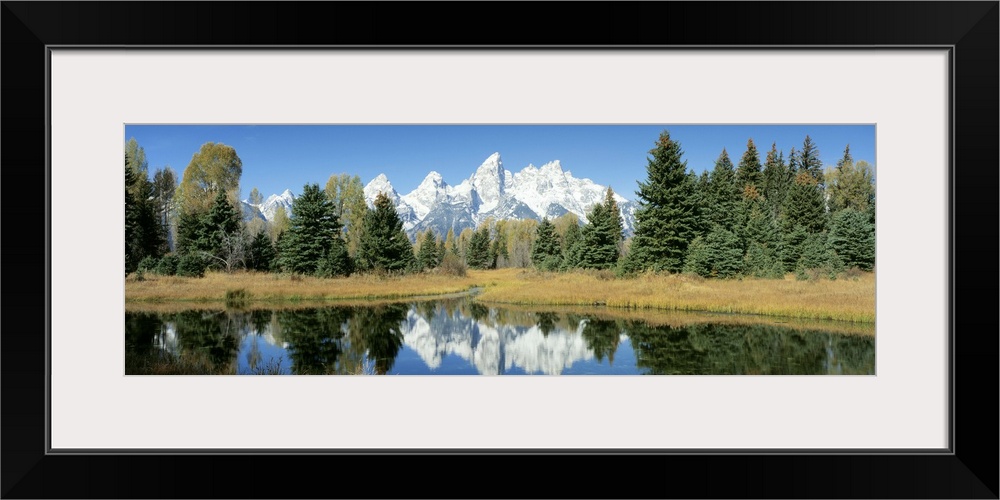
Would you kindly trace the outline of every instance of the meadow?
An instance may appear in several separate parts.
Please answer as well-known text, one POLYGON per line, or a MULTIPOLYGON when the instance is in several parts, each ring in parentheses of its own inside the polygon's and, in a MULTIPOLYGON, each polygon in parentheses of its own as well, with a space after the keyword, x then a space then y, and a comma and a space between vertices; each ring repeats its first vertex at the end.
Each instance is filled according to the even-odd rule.
POLYGON ((465 276, 425 273, 398 276, 356 275, 345 278, 321 278, 283 274, 240 272, 230 274, 209 271, 203 278, 147 275, 140 281, 131 276, 125 280, 126 307, 163 303, 201 303, 224 304, 235 301, 241 305, 258 304, 276 305, 303 302, 393 300, 444 296, 482 288, 474 299, 485 304, 506 304, 532 306, 601 306, 616 310, 665 310, 764 315, 790 318, 875 323, 875 273, 856 273, 833 280, 822 277, 798 279, 790 273, 783 279, 707 279, 685 274, 648 274, 622 279, 607 271, 544 272, 533 270, 508 268, 493 270, 469 270, 465 276))

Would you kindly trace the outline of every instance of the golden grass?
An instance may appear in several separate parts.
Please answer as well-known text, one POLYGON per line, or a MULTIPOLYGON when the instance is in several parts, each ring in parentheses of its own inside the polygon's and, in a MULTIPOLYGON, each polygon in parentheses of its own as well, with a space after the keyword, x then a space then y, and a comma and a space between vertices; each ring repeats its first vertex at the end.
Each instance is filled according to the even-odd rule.
POLYGON ((402 276, 355 275, 350 277, 325 279, 307 276, 295 277, 288 275, 246 272, 229 274, 218 272, 209 272, 202 278, 147 275, 143 281, 125 280, 125 302, 214 301, 224 301, 227 291, 244 290, 249 294, 248 302, 321 301, 352 299, 391 299, 455 293, 465 291, 477 284, 472 277, 459 277, 430 274, 421 274, 402 276))
POLYGON ((548 273, 519 269, 495 270, 471 270, 463 277, 427 273, 402 276, 382 276, 362 275, 330 279, 254 273, 207 273, 204 278, 167 277, 148 275, 144 281, 125 280, 126 309, 141 303, 174 302, 183 301, 185 309, 198 302, 223 303, 227 291, 244 289, 249 294, 247 306, 253 308, 264 302, 269 308, 277 304, 319 305, 332 300, 369 304, 373 301, 400 300, 460 293, 478 285, 485 288, 475 299, 484 303, 501 304, 589 306, 598 305, 633 311, 638 310, 666 310, 765 315, 804 319, 875 323, 875 278, 873 273, 864 273, 856 279, 798 281, 790 275, 782 280, 755 279, 733 280, 713 280, 683 275, 647 275, 626 279, 611 278, 609 273, 583 271, 564 273, 548 273))
POLYGON ((873 273, 865 273, 856 279, 798 281, 790 276, 784 279, 709 280, 685 275, 658 275, 650 274, 628 279, 607 279, 605 274, 594 272, 547 273, 532 271, 506 269, 494 271, 477 300, 488 303, 505 303, 531 305, 605 305, 611 308, 638 309, 656 309, 766 315, 808 319, 875 322, 875 278, 873 273))

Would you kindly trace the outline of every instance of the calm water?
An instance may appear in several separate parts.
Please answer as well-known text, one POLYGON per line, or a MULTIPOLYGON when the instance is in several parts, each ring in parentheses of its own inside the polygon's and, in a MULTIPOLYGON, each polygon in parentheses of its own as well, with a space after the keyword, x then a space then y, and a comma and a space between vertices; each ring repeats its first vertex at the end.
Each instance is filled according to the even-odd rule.
POLYGON ((870 374, 875 372, 874 335, 836 333, 845 329, 842 325, 789 327, 774 320, 756 318, 748 324, 733 324, 735 316, 718 316, 719 322, 706 321, 704 314, 695 322, 678 314, 677 326, 653 326, 644 319, 615 319, 599 308, 567 311, 488 308, 464 298, 371 306, 337 306, 289 310, 193 310, 178 312, 127 312, 125 316, 126 374, 337 374, 496 375, 538 374, 557 375, 727 374, 870 374))

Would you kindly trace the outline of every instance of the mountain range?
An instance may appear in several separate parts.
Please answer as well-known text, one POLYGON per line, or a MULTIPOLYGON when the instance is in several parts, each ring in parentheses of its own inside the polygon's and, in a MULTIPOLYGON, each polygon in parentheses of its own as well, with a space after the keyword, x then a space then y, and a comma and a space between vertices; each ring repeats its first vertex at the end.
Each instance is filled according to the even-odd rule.
MULTIPOLYGON (((399 194, 385 174, 379 174, 364 187, 364 196, 370 208, 379 192, 385 193, 392 201, 403 223, 403 228, 413 241, 418 232, 432 229, 443 236, 450 228, 456 235, 466 228, 474 228, 489 217, 497 220, 554 218, 572 212, 586 223, 586 213, 595 204, 603 202, 607 188, 585 178, 576 178, 556 160, 537 167, 530 164, 515 174, 505 169, 499 152, 489 156, 471 175, 456 185, 449 185, 437 171, 430 171, 417 188, 404 195, 399 194)), ((244 217, 272 220, 278 206, 283 206, 289 215, 296 195, 286 189, 282 194, 269 196, 261 205, 253 205, 243 200, 244 217)), ((635 232, 634 203, 616 193, 614 197, 619 207, 626 237, 635 232)))

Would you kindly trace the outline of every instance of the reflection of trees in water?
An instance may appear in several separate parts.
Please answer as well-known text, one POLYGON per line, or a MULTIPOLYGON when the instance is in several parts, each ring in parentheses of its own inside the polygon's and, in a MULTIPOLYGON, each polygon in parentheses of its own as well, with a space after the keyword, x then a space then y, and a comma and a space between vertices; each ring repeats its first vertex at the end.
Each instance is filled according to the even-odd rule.
POLYGON ((608 359, 609 364, 613 363, 615 353, 617 349, 622 328, 617 321, 607 320, 590 319, 586 321, 585 325, 582 331, 582 336, 587 343, 588 348, 592 351, 598 362, 602 362, 604 358, 608 359))
POLYGON ((538 312, 536 315, 536 323, 545 338, 555 329, 557 321, 559 321, 559 315, 552 312, 538 312))
POLYGON ((233 370, 239 345, 239 328, 241 321, 232 314, 220 312, 185 311, 175 314, 173 318, 179 343, 184 351, 205 356, 217 372, 227 372, 233 370))
POLYGON ((318 308, 314 309, 280 311, 276 313, 277 321, 281 328, 284 341, 289 343, 287 350, 292 363, 292 371, 296 374, 332 374, 338 372, 338 359, 343 350, 343 326, 350 316, 350 310, 346 308, 318 308))
POLYGON ((642 322, 630 322, 626 328, 636 355, 637 366, 648 374, 824 374, 831 373, 828 360, 833 355, 844 373, 873 373, 874 359, 874 339, 855 336, 844 336, 815 331, 799 331, 767 325, 732 325, 700 324, 683 327, 652 327, 642 322))
POLYGON ((368 359, 373 361, 375 372, 379 374, 386 374, 391 369, 403 343, 402 325, 405 320, 409 307, 404 304, 385 304, 372 307, 363 307, 355 308, 348 326, 352 348, 356 352, 366 352, 368 359))
POLYGON ((244 322, 241 313, 228 313, 221 311, 186 311, 172 314, 140 313, 126 313, 126 374, 162 373, 167 374, 224 374, 235 373, 236 359, 244 322), (172 324, 174 336, 168 339, 167 324, 172 324))
POLYGON ((135 312, 135 313, 125 313, 125 341, 126 355, 142 356, 150 354, 153 348, 156 337, 161 333, 165 326, 159 315, 155 313, 135 312))

